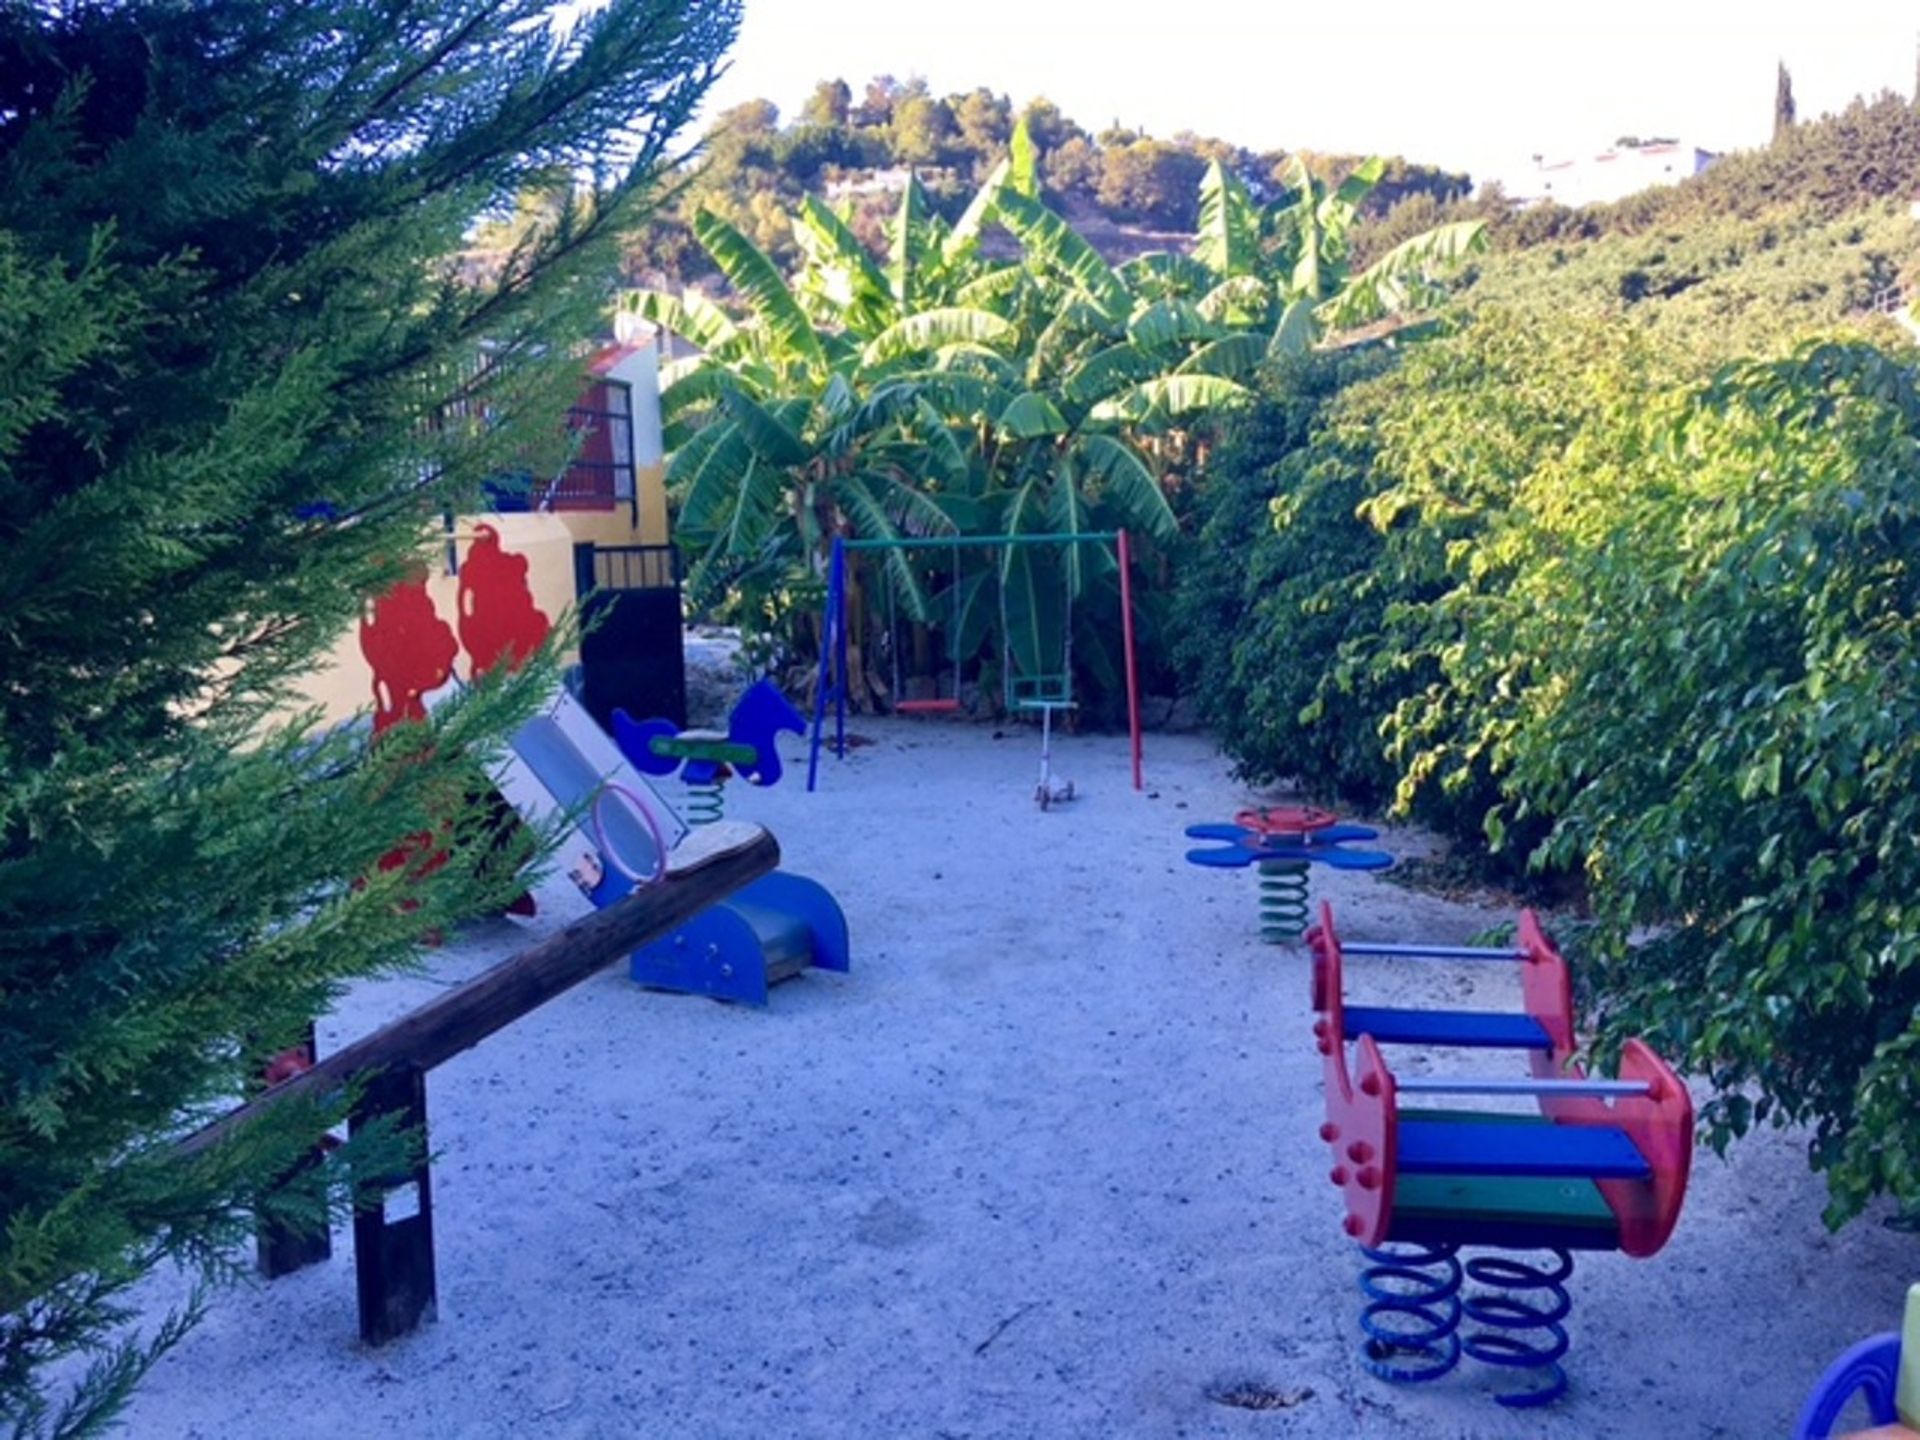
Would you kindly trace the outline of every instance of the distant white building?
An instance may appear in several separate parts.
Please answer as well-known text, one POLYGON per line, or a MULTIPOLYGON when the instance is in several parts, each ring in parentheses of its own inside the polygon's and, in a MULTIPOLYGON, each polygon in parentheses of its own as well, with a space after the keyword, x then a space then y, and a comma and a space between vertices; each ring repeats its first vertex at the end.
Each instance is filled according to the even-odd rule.
POLYGON ((904 191, 912 177, 912 170, 906 166, 897 166, 868 173, 858 173, 851 177, 830 182, 826 187, 827 199, 834 200, 865 194, 897 194, 904 191))
POLYGON ((1521 203, 1555 202, 1572 207, 1614 201, 1652 187, 1675 183, 1704 171, 1720 158, 1717 153, 1677 141, 1657 141, 1644 144, 1620 146, 1589 157, 1549 161, 1536 155, 1534 168, 1514 185, 1515 199, 1521 203))

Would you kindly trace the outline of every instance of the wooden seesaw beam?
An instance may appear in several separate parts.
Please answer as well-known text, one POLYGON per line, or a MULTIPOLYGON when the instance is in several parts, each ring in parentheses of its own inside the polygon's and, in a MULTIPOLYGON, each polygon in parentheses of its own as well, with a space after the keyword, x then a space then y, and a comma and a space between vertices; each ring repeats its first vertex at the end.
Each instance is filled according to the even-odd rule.
POLYGON ((394 1177, 389 1191, 414 1185, 418 1202, 410 1213, 389 1220, 384 1201, 356 1212, 354 1226, 361 1337, 371 1344, 384 1343, 434 1316, 436 1301, 425 1133, 425 1073, 584 981, 616 960, 676 929, 709 906, 773 871, 781 860, 776 838, 756 825, 722 821, 695 831, 673 852, 663 879, 589 915, 274 1086, 183 1139, 175 1150, 184 1159, 224 1142, 275 1107, 299 1099, 325 1104, 357 1079, 367 1083, 351 1123, 395 1113, 421 1134, 421 1158, 409 1174, 394 1177))

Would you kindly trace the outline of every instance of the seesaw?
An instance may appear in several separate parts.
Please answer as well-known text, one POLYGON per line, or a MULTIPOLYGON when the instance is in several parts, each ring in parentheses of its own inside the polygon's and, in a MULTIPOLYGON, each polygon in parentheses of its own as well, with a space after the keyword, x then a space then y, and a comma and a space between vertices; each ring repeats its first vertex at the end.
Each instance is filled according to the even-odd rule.
POLYGON ((1498 1394, 1501 1403, 1514 1407, 1547 1404, 1564 1393, 1570 1298, 1565 1287, 1575 1251, 1618 1251, 1640 1259, 1657 1254, 1670 1238, 1684 1200, 1693 1146, 1692 1098, 1671 1068, 1638 1039, 1625 1043, 1617 1080, 1590 1078, 1573 1060, 1571 987, 1565 963, 1530 911, 1522 914, 1515 946, 1341 944, 1328 905, 1306 938, 1313 957, 1314 1034, 1324 1061, 1326 1119, 1319 1133, 1335 1154, 1330 1177, 1345 1201, 1344 1232, 1358 1242, 1369 1264, 1362 1274, 1365 1363, 1374 1374, 1397 1381, 1432 1381, 1454 1369, 1462 1354, 1495 1366, 1541 1372, 1539 1387, 1498 1394), (1346 1006, 1342 965, 1346 956, 1519 965, 1525 1006, 1519 1013, 1346 1006), (1383 1044, 1517 1051, 1528 1059, 1527 1075, 1489 1078, 1396 1076, 1383 1057, 1383 1044), (1528 1099, 1535 1112, 1402 1107, 1403 1097, 1528 1099), (1461 1247, 1551 1252, 1545 1266, 1505 1255, 1458 1259, 1461 1247), (1478 1328, 1461 1336, 1462 1319, 1478 1328), (1465 1280, 1485 1288, 1467 1294, 1465 1280))
MULTIPOLYGON (((658 881, 689 830, 579 703, 563 693, 546 712, 530 721, 512 738, 512 761, 500 777, 500 789, 522 814, 564 825, 559 862, 584 895, 600 909, 658 881)), ((823 885, 777 869, 633 953, 629 962, 631 977, 648 987, 765 1006, 770 986, 810 968, 849 970, 849 936, 843 912, 823 885)))

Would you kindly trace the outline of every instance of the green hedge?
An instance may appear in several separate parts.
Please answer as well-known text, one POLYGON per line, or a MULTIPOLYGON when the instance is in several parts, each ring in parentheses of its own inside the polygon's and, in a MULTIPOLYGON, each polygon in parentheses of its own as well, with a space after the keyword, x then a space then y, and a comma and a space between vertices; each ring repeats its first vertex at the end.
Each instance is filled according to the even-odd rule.
POLYGON ((1583 876, 1596 922, 1584 945, 1602 1046, 1638 1033, 1712 1083, 1704 1131, 1721 1145, 1761 1121, 1810 1123, 1837 1224, 1881 1193, 1920 1208, 1920 639, 1920 404, 1910 352, 1842 335, 1773 358, 1708 367, 1701 349, 1616 318, 1540 323, 1489 313, 1411 352, 1324 356, 1278 376, 1217 457, 1176 598, 1185 665, 1205 712, 1245 775, 1365 802, 1392 793, 1404 810, 1535 870, 1565 868, 1583 876))

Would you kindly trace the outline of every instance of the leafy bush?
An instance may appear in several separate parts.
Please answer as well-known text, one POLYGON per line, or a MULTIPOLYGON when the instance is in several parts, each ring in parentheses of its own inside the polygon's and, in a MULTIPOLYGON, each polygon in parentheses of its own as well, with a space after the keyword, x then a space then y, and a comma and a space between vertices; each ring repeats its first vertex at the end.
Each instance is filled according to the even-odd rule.
POLYGON ((1640 1033, 1711 1077, 1717 1094, 1703 1115, 1710 1138, 1723 1144, 1761 1119, 1815 1124, 1812 1161, 1828 1173, 1834 1224, 1880 1192, 1920 1204, 1920 938, 1914 923, 1920 864, 1910 841, 1920 823, 1920 518, 1920 394, 1905 360, 1856 342, 1817 344, 1782 362, 1737 364, 1708 384, 1648 407, 1618 402, 1590 419, 1565 457, 1532 475, 1488 550, 1512 571, 1504 583, 1463 585, 1435 608, 1460 622, 1464 642, 1447 667, 1458 707, 1456 735, 1492 755, 1512 806, 1557 817, 1543 857, 1585 866, 1598 919, 1596 980, 1610 1034, 1640 1033), (1629 944, 1636 927, 1653 927, 1651 941, 1629 944))
POLYGON ((1381 539, 1355 512, 1370 483, 1366 447, 1349 450, 1327 434, 1330 408, 1346 386, 1389 369, 1393 352, 1373 347, 1349 352, 1318 352, 1266 377, 1258 403, 1234 425, 1196 494, 1193 537, 1182 550, 1175 603, 1177 660, 1203 716, 1243 775, 1257 783, 1292 777, 1314 790, 1375 802, 1390 793, 1394 778, 1375 734, 1381 711, 1355 690, 1330 683, 1341 652, 1357 636, 1378 631, 1382 605, 1361 603, 1353 592, 1381 550, 1381 539), (1302 718, 1311 706, 1318 710, 1312 724, 1302 718))
MULTIPOLYGON (((1616 322, 1570 322, 1549 330, 1520 317, 1489 313, 1460 331, 1414 348, 1395 364, 1385 350, 1325 354, 1267 378, 1264 397, 1217 459, 1204 497, 1200 532, 1181 573, 1183 660, 1203 712, 1244 774, 1259 781, 1292 776, 1309 789, 1365 803, 1388 796, 1442 832, 1479 844, 1499 795, 1485 751, 1456 744, 1450 661, 1463 639, 1463 616, 1435 605, 1469 572, 1493 586, 1478 539, 1503 516, 1524 480, 1562 450, 1609 403, 1639 404, 1687 364, 1616 322)), ((1533 815, 1508 849, 1519 864, 1540 820, 1533 815)))

